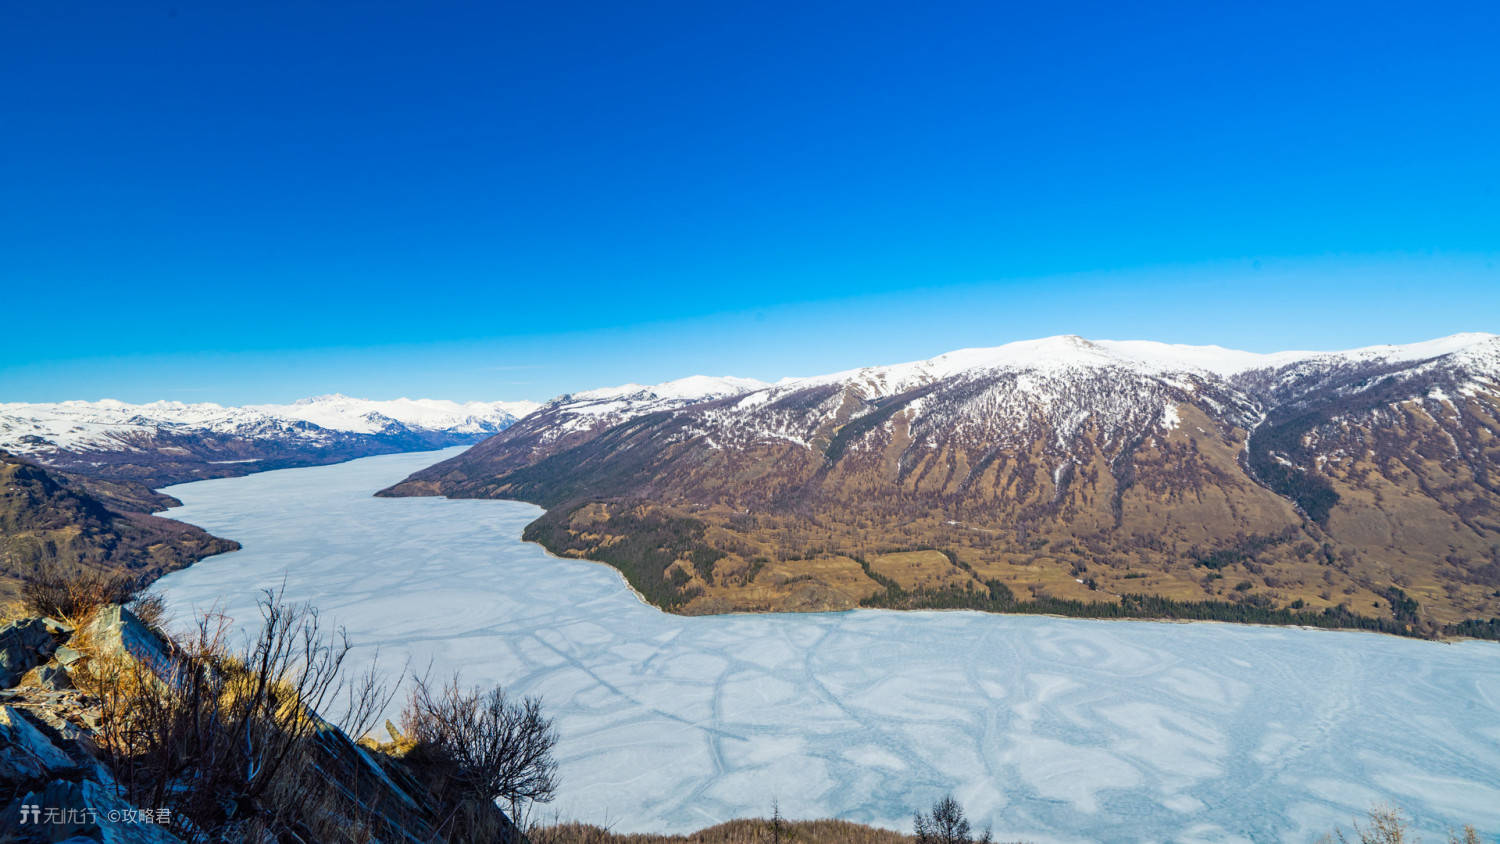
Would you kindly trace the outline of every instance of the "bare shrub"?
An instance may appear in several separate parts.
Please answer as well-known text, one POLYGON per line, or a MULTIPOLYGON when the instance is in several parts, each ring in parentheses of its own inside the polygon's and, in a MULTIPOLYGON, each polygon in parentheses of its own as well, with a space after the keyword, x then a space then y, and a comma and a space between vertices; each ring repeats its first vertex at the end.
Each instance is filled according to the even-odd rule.
MULTIPOLYGON (((1421 840, 1409 830, 1409 822, 1400 808, 1376 805, 1367 812, 1365 825, 1354 821, 1354 839, 1347 837, 1342 829, 1336 829, 1332 835, 1326 835, 1319 839, 1319 844, 1404 844, 1415 844, 1421 840)), ((1479 844, 1480 840, 1477 831, 1471 826, 1465 826, 1462 830, 1450 831, 1448 835, 1448 844, 1479 844)))
POLYGON ((970 824, 961 806, 952 796, 948 795, 937 801, 927 815, 917 811, 914 817, 914 833, 918 842, 922 844, 972 844, 976 842, 987 844, 992 840, 991 832, 987 827, 978 838, 972 837, 970 824))
POLYGON ((152 591, 138 593, 132 596, 126 606, 136 617, 152 629, 161 630, 165 622, 167 608, 165 598, 159 593, 152 591))
POLYGON ((87 568, 77 571, 67 571, 57 564, 46 564, 20 585, 20 598, 24 609, 34 615, 48 616, 78 623, 84 620, 101 607, 113 603, 123 603, 129 600, 137 585, 134 579, 123 575, 87 568))
POLYGON ((366 700, 355 711, 378 709, 391 699, 377 684, 343 682, 341 674, 350 646, 342 630, 325 634, 315 609, 283 603, 280 594, 267 591, 261 601, 262 628, 237 649, 228 643, 228 619, 220 614, 204 614, 189 634, 166 646, 165 662, 97 654, 79 684, 99 698, 102 718, 97 738, 123 793, 138 805, 172 809, 173 830, 189 840, 366 840, 356 820, 360 815, 317 764, 320 754, 315 738, 328 727, 316 712, 351 689, 366 700))
POLYGON ((515 702, 499 687, 484 691, 478 688, 464 689, 456 676, 438 690, 422 679, 416 682, 402 716, 402 729, 414 744, 404 759, 426 780, 430 789, 441 798, 455 823, 465 822, 466 804, 505 801, 519 822, 529 803, 550 801, 556 790, 556 762, 551 754, 558 738, 551 720, 543 715, 541 698, 527 697, 515 702))

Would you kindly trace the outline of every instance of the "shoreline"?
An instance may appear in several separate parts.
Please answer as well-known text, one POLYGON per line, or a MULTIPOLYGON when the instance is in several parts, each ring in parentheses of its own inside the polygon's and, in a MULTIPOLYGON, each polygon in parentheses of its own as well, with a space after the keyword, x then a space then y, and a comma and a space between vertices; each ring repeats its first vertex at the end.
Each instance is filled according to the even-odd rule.
MULTIPOLYGON (((1087 699, 1105 707, 1122 701, 1185 707, 1182 718, 1222 712, 1224 701, 1267 702, 1250 708, 1249 747, 1283 697, 1299 712, 1326 699, 1326 692, 1357 692, 1391 674, 1381 666, 1447 666, 1456 669, 1422 685, 1422 700, 1444 701, 1436 711, 1463 712, 1457 669, 1493 673, 1492 650, 1467 647, 1438 650, 1368 638, 1317 639, 1291 632, 1154 626, 1104 627, 1043 618, 1025 621, 957 616, 856 615, 856 608, 818 614, 739 612, 716 615, 775 615, 765 619, 690 619, 620 592, 617 581, 563 561, 610 565, 576 549, 566 556, 516 541, 521 529, 544 511, 532 503, 413 502, 404 506, 370 500, 369 493, 390 473, 423 456, 346 467, 338 473, 190 490, 185 500, 205 519, 233 518, 247 533, 250 556, 224 559, 223 575, 186 576, 168 591, 179 615, 220 595, 248 594, 286 565, 303 566, 297 600, 355 599, 328 612, 365 646, 420 648, 417 665, 430 659, 514 685, 517 694, 613 685, 565 706, 573 735, 611 724, 621 748, 654 741, 641 760, 665 766, 680 757, 689 770, 670 773, 671 791, 731 782, 757 764, 742 758, 723 771, 709 767, 716 736, 737 754, 763 735, 750 728, 775 716, 774 738, 811 736, 802 753, 811 764, 828 763, 833 781, 841 782, 863 762, 844 758, 845 747, 800 714, 829 694, 855 708, 839 725, 898 758, 919 758, 904 725, 922 721, 920 705, 952 678, 956 710, 964 724, 979 724, 1050 694, 1047 677, 1063 669, 1092 691, 1087 699), (1191 675, 1230 697, 1184 691, 1172 672, 1192 653, 1209 660, 1191 675), (915 697, 908 703, 876 688, 893 676, 915 697), (784 678, 791 684, 758 707, 755 689, 780 689, 762 678, 784 678), (969 666, 999 686, 963 687, 969 666), (372 556, 367 574, 347 563, 362 551, 372 556), (853 687, 819 691, 829 678, 845 678, 853 687), (730 704, 721 720, 705 720, 717 701, 730 704), (703 738, 684 734, 685 723, 703 727, 703 738), (1323 663, 1353 672, 1319 674, 1323 663), (344 591, 344 577, 359 585, 357 595, 344 591), (704 683, 723 673, 725 684, 704 683)), ((752 818, 767 811, 764 801, 736 792, 702 804, 708 815, 670 807, 641 811, 636 797, 664 790, 636 780, 616 744, 580 740, 569 792, 560 796, 561 817, 592 821, 627 811, 630 830, 691 834, 721 818, 752 818), (618 785, 601 804, 590 798, 605 781, 618 785)), ((872 822, 861 800, 831 789, 817 794, 789 818, 839 817, 872 822)), ((1026 811, 1071 831, 1076 824, 1045 795, 1018 784, 1026 811)), ((947 779, 978 776, 965 760, 942 758, 933 774, 947 779)), ((997 760, 1030 747, 1030 729, 1017 729, 997 747, 997 760)), ((874 772, 882 794, 910 786, 909 776, 884 767, 874 772)), ((1434 745, 1422 750, 1432 770, 1449 770, 1450 751, 1434 745)), ((1354 783, 1363 772, 1357 764, 1339 765, 1319 772, 1354 783)), ((1251 806, 1204 776, 1206 794, 1251 806)), ((895 814, 884 828, 906 832, 904 814, 895 814)), ((1102 732, 1115 723, 1093 711, 1088 717, 1102 732)), ((1138 783, 1130 788, 1155 798, 1153 783, 1138 783)), ((1099 825, 1078 820, 1085 833, 1099 825)))
MULTIPOLYGON (((1080 622, 1177 624, 1186 625, 1220 625, 1264 629, 1387 636, 1395 639, 1449 645, 1467 642, 1483 642, 1498 644, 1492 640, 1469 636, 1406 636, 1386 631, 1345 627, 1326 627, 1303 624, 1287 624, 1165 617, 1090 617, 1047 612, 1026 613, 994 611, 963 607, 899 609, 895 608, 858 606, 840 610, 817 610, 805 611, 783 610, 732 610, 723 612, 685 613, 670 610, 653 603, 631 584, 621 569, 607 562, 588 558, 559 555, 540 542, 517 537, 516 541, 539 547, 550 559, 601 566, 612 572, 623 586, 643 605, 663 614, 683 618, 743 616, 749 617, 834 615, 860 613, 969 613, 977 615, 1012 618, 1027 617, 1062 619, 1080 622)), ((457 499, 444 495, 411 497, 442 498, 448 500, 490 500, 526 504, 547 511, 534 503, 511 498, 457 499)))
MULTIPOLYGON (((552 560, 583 563, 608 569, 639 603, 661 614, 684 618, 732 616, 801 616, 861 613, 971 613, 984 616, 1053 618, 1085 622, 1180 624, 1186 625, 1211 624, 1252 628, 1381 635, 1399 639, 1446 644, 1494 641, 1478 637, 1445 635, 1433 637, 1403 635, 1381 630, 1288 623, 1245 622, 1216 619, 1197 619, 1162 616, 1094 617, 1051 612, 1005 612, 966 607, 938 607, 906 609, 858 606, 837 610, 732 610, 721 612, 687 613, 667 609, 652 602, 630 583, 623 570, 608 562, 589 558, 559 555, 539 541, 523 539, 519 534, 513 538, 518 542, 537 546, 552 560)), ((269 468, 236 476, 189 481, 185 483, 225 480, 280 471, 329 468, 358 460, 389 456, 446 451, 457 446, 349 458, 333 463, 304 466, 269 468)), ((456 498, 441 494, 417 496, 377 496, 373 491, 370 497, 411 498, 438 498, 451 501, 470 500, 504 501, 536 507, 543 516, 550 511, 535 503, 514 498, 456 498)), ((205 557, 192 565, 232 552, 224 551, 205 557)), ((164 572, 146 584, 147 588, 170 572, 164 572)), ((156 491, 162 492, 181 484, 174 484, 156 491)))

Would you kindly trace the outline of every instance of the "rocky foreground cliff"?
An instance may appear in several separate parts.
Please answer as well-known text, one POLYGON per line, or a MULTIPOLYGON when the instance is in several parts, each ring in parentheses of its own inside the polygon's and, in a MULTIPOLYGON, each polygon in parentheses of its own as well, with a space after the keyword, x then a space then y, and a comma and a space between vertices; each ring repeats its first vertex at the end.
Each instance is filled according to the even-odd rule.
POLYGON ((680 612, 842 608, 854 606, 945 607, 1307 623, 1418 633, 1496 634, 1500 612, 1500 336, 1471 333, 1425 343, 1326 353, 1255 354, 1222 349, 1059 337, 767 385, 721 380, 696 396, 660 395, 647 388, 561 397, 464 454, 424 470, 381 494, 516 498, 549 508, 526 533, 555 552, 612 562, 651 601, 680 612))
POLYGON ((262 662, 237 661, 222 647, 175 641, 122 606, 106 605, 75 621, 22 615, 0 629, 0 839, 21 842, 113 842, 117 844, 168 844, 187 840, 294 843, 488 841, 521 844, 526 838, 491 800, 452 800, 447 782, 457 775, 414 764, 393 726, 393 744, 360 743, 310 706, 303 671, 325 672, 327 665, 317 651, 305 651, 304 629, 294 622, 264 641, 275 645, 262 662), (282 663, 283 646, 295 657, 282 663))

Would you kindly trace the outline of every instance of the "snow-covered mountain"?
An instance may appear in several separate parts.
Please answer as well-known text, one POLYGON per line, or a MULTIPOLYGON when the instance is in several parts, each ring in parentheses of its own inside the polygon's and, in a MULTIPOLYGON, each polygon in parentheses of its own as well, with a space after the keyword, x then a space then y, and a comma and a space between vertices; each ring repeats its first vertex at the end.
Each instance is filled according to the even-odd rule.
POLYGON ((375 433, 394 423, 416 430, 441 431, 463 434, 493 434, 540 407, 539 403, 531 401, 459 402, 435 399, 367 400, 333 394, 299 400, 289 405, 248 405, 247 410, 263 412, 270 415, 310 422, 324 428, 362 433, 375 433))
POLYGON ((633 383, 562 395, 539 407, 535 428, 542 433, 543 441, 549 441, 570 433, 601 430, 635 416, 682 407, 706 401, 742 394, 767 387, 766 383, 753 379, 728 376, 691 376, 659 384, 646 386, 633 383))
POLYGON ((538 406, 535 402, 459 402, 429 399, 368 400, 328 394, 283 405, 224 406, 211 403, 154 402, 138 405, 112 400, 47 403, 0 403, 0 447, 52 466, 86 474, 143 481, 154 486, 199 478, 241 474, 259 469, 330 462, 363 455, 476 442, 502 430, 538 406))
MULTIPOLYGON (((496 474, 539 460, 587 441, 609 428, 636 417, 669 411, 767 388, 768 384, 754 379, 729 376, 704 376, 698 375, 653 385, 627 384, 561 395, 545 403, 499 435, 483 442, 458 457, 467 465, 484 465, 489 473, 496 474)), ((425 471, 433 475, 442 474, 444 462, 425 471)))
MULTIPOLYGON (((947 353, 932 359, 733 388, 669 401, 635 389, 560 397, 506 432, 397 486, 389 494, 516 497, 549 506, 554 550, 606 554, 651 509, 701 525, 671 533, 707 537, 702 559, 827 553, 864 554, 882 547, 941 547, 967 566, 963 578, 1004 582, 1083 600, 1107 583, 1117 593, 1154 585, 1163 594, 1218 600, 1295 598, 1307 606, 1333 607, 1357 601, 1390 609, 1389 590, 1401 589, 1450 618, 1500 610, 1500 447, 1500 335, 1464 334, 1421 343, 1330 352, 1249 353, 1217 347, 1059 337, 947 353), (1238 593, 1209 576, 1203 560, 1252 565, 1238 593)), ((644 591, 711 597, 734 579, 727 563, 674 575, 661 568, 644 591)))

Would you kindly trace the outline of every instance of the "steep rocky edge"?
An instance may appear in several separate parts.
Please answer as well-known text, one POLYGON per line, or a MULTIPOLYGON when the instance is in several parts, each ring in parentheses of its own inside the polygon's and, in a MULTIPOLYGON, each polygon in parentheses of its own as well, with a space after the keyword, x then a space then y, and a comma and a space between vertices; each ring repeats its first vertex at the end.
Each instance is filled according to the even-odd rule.
MULTIPOLYGON (((131 773, 112 766, 106 745, 124 734, 116 720, 138 715, 111 696, 131 694, 129 685, 112 680, 126 666, 140 666, 159 683, 177 683, 182 650, 178 644, 119 605, 109 605, 77 623, 42 617, 22 617, 0 627, 0 839, 20 842, 91 841, 103 844, 169 844, 185 840, 209 840, 193 822, 170 808, 175 796, 202 785, 194 782, 162 782, 155 794, 165 795, 157 806, 131 802, 131 773)), ((279 807, 275 824, 261 817, 265 804, 248 801, 229 807, 228 814, 241 829, 275 830, 275 837, 212 838, 216 840, 272 840, 289 842, 360 841, 425 843, 455 840, 445 830, 442 804, 402 759, 368 740, 358 741, 313 710, 303 715, 312 724, 305 741, 299 743, 296 763, 314 770, 321 794, 294 794, 305 806, 279 807)), ((496 805, 476 805, 473 810, 487 814, 498 844, 526 844, 525 836, 496 805)), ((141 724, 155 724, 147 715, 139 717, 141 724)), ((125 676, 139 676, 128 667, 125 676)))
POLYGON ((1500 337, 1466 334, 1432 343, 1328 353, 1247 354, 1218 349, 1058 338, 807 379, 664 407, 646 403, 594 425, 577 425, 570 396, 553 401, 515 427, 382 493, 516 498, 549 508, 525 533, 558 553, 617 565, 636 589, 663 608, 686 613, 877 606, 957 607, 1112 616, 1159 616, 1361 627, 1418 634, 1500 633, 1500 337))
POLYGON ((237 542, 212 536, 199 527, 149 514, 180 502, 135 483, 86 478, 44 468, 0 450, 0 598, 14 596, 21 583, 43 571, 61 575, 88 570, 116 573, 145 582, 209 556, 240 548, 237 542))

